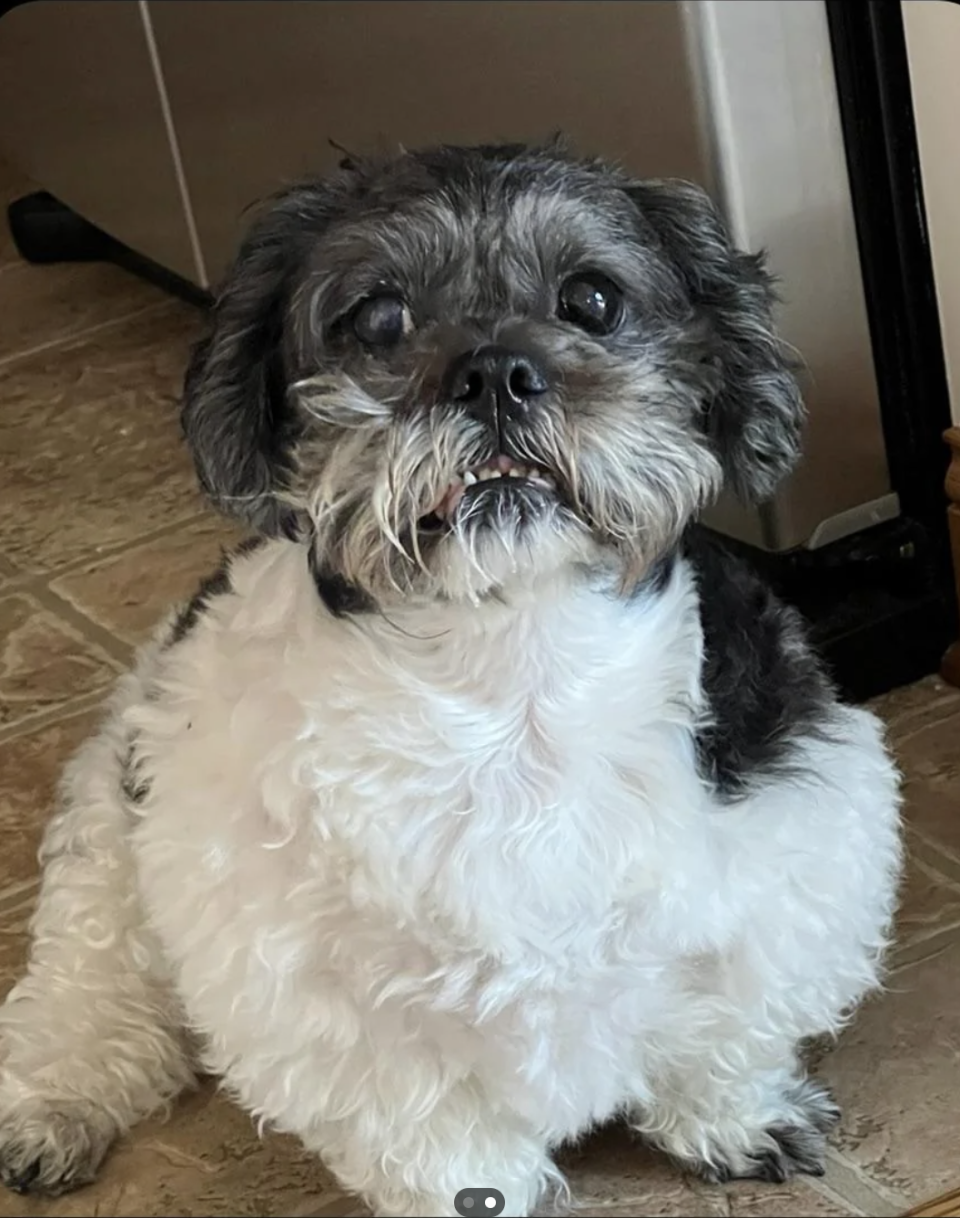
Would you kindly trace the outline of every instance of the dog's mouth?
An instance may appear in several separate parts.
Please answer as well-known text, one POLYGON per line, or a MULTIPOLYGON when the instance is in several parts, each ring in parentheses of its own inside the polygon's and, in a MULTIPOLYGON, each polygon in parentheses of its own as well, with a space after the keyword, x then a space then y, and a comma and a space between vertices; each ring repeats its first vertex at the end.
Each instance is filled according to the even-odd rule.
POLYGON ((558 483, 553 475, 540 467, 523 463, 502 454, 479 465, 468 468, 450 483, 441 498, 419 522, 420 529, 426 532, 437 532, 449 527, 458 512, 481 498, 493 501, 512 496, 556 496, 558 483))

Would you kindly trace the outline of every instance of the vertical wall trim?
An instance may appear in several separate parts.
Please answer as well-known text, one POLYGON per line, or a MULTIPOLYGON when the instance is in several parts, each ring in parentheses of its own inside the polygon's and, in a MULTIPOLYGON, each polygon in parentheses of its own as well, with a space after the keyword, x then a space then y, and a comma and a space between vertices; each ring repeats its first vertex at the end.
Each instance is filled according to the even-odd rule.
POLYGON ((147 0, 137 0, 149 54, 153 69, 176 178, 199 284, 202 289, 209 289, 210 285, 198 232, 187 180, 166 87, 164 74, 158 51, 151 17, 147 0))

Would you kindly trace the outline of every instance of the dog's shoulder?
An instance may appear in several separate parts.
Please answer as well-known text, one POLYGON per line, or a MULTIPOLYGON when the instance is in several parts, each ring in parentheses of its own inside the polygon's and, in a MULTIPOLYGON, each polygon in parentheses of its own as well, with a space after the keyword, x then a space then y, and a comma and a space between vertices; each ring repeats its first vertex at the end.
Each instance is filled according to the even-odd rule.
POLYGON ((708 710, 697 737, 698 758, 704 774, 724 799, 737 798, 762 777, 789 768, 797 738, 819 734, 836 695, 820 661, 809 642, 804 622, 796 610, 782 602, 754 569, 709 532, 695 527, 684 538, 681 552, 696 576, 704 648, 702 686, 708 710))
POLYGON ((175 612, 166 641, 167 648, 181 641, 191 633, 214 600, 234 591, 231 569, 234 562, 263 548, 267 543, 265 537, 254 535, 243 540, 231 550, 222 550, 220 560, 216 567, 201 580, 194 594, 175 612))

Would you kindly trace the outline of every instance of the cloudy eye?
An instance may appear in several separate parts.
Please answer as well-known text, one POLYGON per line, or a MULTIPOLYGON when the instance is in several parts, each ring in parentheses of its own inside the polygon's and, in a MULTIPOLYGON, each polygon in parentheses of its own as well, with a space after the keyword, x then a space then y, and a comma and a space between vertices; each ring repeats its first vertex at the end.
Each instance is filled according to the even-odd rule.
POLYGON ((388 347, 396 344, 413 329, 412 315, 408 307, 399 296, 388 294, 381 294, 370 297, 361 304, 353 314, 352 325, 356 337, 368 347, 388 347))
POLYGON ((559 292, 558 313, 560 319, 575 325, 589 333, 597 335, 609 334, 618 326, 623 314, 623 297, 618 287, 606 277, 598 273, 583 273, 571 277, 564 282, 559 292))

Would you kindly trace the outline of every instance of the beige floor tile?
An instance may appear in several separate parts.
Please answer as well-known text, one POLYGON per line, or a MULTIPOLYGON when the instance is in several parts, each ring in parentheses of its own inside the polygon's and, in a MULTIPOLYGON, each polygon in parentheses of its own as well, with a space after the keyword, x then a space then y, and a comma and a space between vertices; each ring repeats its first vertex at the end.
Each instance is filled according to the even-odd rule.
POLYGON ((699 1198, 690 1209, 655 1209, 645 1200, 596 1207, 588 1205, 575 1211, 574 1218, 637 1218, 638 1214, 650 1218, 671 1218, 675 1215, 692 1218, 710 1218, 714 1215, 723 1215, 727 1218, 837 1218, 855 1213, 802 1183, 788 1186, 752 1187, 745 1185, 732 1186, 722 1191, 721 1205, 718 1209, 704 1197, 699 1198))
POLYGON ((910 857, 902 890, 900 908, 897 920, 896 941, 898 947, 904 947, 960 925, 960 884, 939 873, 921 859, 910 857))
POLYGON ((112 265, 97 263, 31 265, 22 260, 14 247, 7 220, 7 206, 13 200, 34 190, 34 186, 8 163, 0 159, 0 272, 4 276, 0 293, 0 363, 19 352, 66 338, 81 331, 147 307, 165 303, 169 298, 158 289, 112 265))
POLYGON ((898 973, 890 980, 888 992, 866 1004, 835 1050, 824 1058, 817 1071, 833 1086, 845 1116, 834 1144, 877 1185, 903 1197, 905 1209, 960 1182, 960 945, 898 973))
POLYGON ((78 609, 128 643, 138 644, 148 636, 171 605, 192 595, 201 579, 216 567, 223 548, 232 546, 245 535, 224 519, 211 514, 172 533, 135 547, 105 561, 91 564, 53 582, 53 589, 78 609))
MULTIPOLYGON (((930 841, 960 860, 960 691, 932 676, 901 690, 895 690, 874 702, 874 707, 887 721, 890 744, 903 771, 904 820, 930 841)), ((960 875, 955 866, 950 875, 960 875)))
POLYGON ((746 1181, 725 1187, 711 1186, 686 1177, 663 1156, 644 1146, 622 1126, 615 1125, 598 1132, 575 1150, 560 1156, 573 1194, 577 1215, 616 1215, 639 1214, 669 1218, 712 1218, 716 1216, 753 1215, 761 1216, 841 1215, 851 1212, 818 1193, 802 1180, 780 1187, 746 1181))
POLYGON ((601 1130, 573 1149, 565 1150, 557 1158, 565 1173, 576 1206, 594 1209, 631 1202, 640 1205, 644 1213, 689 1218, 700 1215, 724 1214, 724 1190, 708 1188, 686 1177, 664 1157, 645 1146, 623 1125, 615 1124, 601 1130))
POLYGON ((27 1200, 0 1191, 0 1218, 89 1218, 90 1214, 119 1218, 157 1218, 175 1215, 184 1218, 253 1218, 285 1218, 289 1215, 324 1212, 343 1216, 357 1207, 352 1199, 344 1198, 333 1180, 316 1159, 304 1153, 293 1139, 270 1133, 259 1140, 252 1120, 206 1084, 196 1093, 178 1101, 168 1122, 148 1121, 120 1142, 103 1166, 99 1180, 82 1190, 53 1200, 27 1200))
POLYGON ((911 744, 911 753, 903 755, 904 770, 905 820, 928 840, 954 857, 960 860, 960 714, 929 725, 911 744))
POLYGON ((27 720, 32 716, 58 708, 77 698, 103 692, 114 682, 119 667, 116 662, 76 632, 74 628, 25 594, 15 593, 0 599, 0 726, 5 727, 27 720))
POLYGON ((819 1192, 802 1180, 783 1186, 752 1185, 745 1183, 731 1186, 725 1190, 729 1207, 724 1212, 732 1218, 818 1218, 822 1216, 840 1216, 849 1214, 853 1211, 819 1192))
MULTIPOLYGON (((8 886, 0 895, 0 999, 5 998, 12 987, 24 974, 27 964, 29 945, 29 927, 35 909, 39 891, 39 881, 34 860, 34 873, 8 886)), ((14 844, 18 854, 23 856, 25 840, 39 842, 39 829, 32 834, 25 834, 14 844)), ((2 1205, 2 1189, 0 1189, 0 1205, 2 1205)))
MULTIPOLYGON (((9 889, 19 889, 37 877, 36 853, 43 828, 55 805, 58 784, 64 764, 84 739, 94 730, 99 717, 97 712, 85 712, 20 735, 0 746, 0 883, 0 903, 9 889)), ((0 932, 5 936, 12 930, 8 918, 3 915, 0 919, 0 932)), ((19 967, 20 960, 8 954, 3 963, 19 967)))
POLYGON ((151 307, 165 306, 169 298, 158 289, 110 264, 102 263, 59 264, 35 266, 24 263, 7 267, 3 273, 2 287, 3 309, 0 313, 0 371, 6 362, 24 352, 66 339, 86 330, 151 307))
POLYGON ((180 439, 177 417, 179 395, 187 353, 202 324, 198 311, 173 304, 165 312, 142 317, 17 362, 0 372, 0 449, 4 454, 4 511, 0 515, 0 549, 26 571, 46 571, 125 545, 199 511, 202 506, 190 460, 180 439))
POLYGON ((873 700, 870 705, 886 722, 894 745, 908 739, 913 730, 929 719, 937 719, 960 708, 960 690, 946 684, 936 675, 931 675, 911 685, 893 690, 873 700))
MULTIPOLYGON (((950 874, 960 877, 960 773, 956 776, 926 783, 916 779, 908 779, 907 788, 909 799, 907 806, 907 822, 949 859, 950 874)), ((960 722, 956 726, 960 739, 960 722)))

